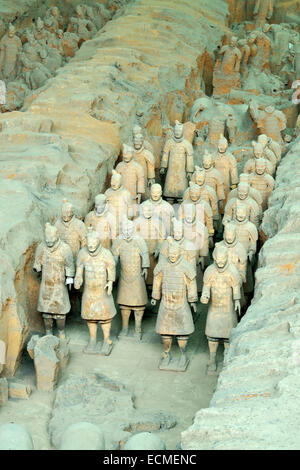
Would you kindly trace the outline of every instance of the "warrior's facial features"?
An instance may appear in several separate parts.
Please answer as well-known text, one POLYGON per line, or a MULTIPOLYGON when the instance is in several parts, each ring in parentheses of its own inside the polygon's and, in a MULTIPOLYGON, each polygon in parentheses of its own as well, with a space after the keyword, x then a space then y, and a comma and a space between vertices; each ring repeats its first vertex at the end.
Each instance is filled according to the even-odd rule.
POLYGON ((123 154, 123 161, 127 163, 128 163, 132 160, 133 156, 133 155, 132 151, 124 151, 123 154))
POLYGON ((138 135, 142 135, 142 128, 139 126, 137 125, 133 127, 132 132, 133 139, 138 135))
POLYGON ((244 206, 238 206, 236 210, 236 218, 239 222, 243 222, 246 218, 247 214, 246 209, 244 206))
POLYGON ((255 158, 261 158, 263 154, 263 146, 260 144, 256 144, 253 149, 253 151, 255 158))
POLYGON ((182 240, 183 236, 183 224, 180 222, 176 220, 174 220, 173 225, 173 238, 177 241, 178 241, 182 240))
POLYGON ((140 150, 143 146, 144 139, 142 135, 140 134, 136 134, 138 135, 135 135, 133 140, 134 146, 134 147, 136 150, 140 150))
POLYGON ((231 223, 227 223, 224 230, 224 238, 227 243, 230 244, 234 243, 234 242, 236 238, 236 230, 235 226, 231 223))
POLYGON ((155 202, 159 201, 161 199, 162 195, 162 190, 161 185, 160 185, 156 183, 151 186, 151 199, 155 202))
POLYGON ((232 36, 230 41, 230 45, 233 47, 237 46, 238 40, 236 36, 232 36))
POLYGON ((70 221, 73 216, 74 213, 73 208, 71 205, 63 205, 61 212, 61 216, 64 222, 66 222, 70 221))
POLYGON ((250 175, 246 173, 241 173, 239 179, 241 184, 242 183, 249 183, 249 177, 250 175))
POLYGON ((195 187, 190 188, 189 194, 192 201, 192 202, 196 202, 198 201, 200 197, 200 193, 198 185, 195 185, 195 187))
POLYGON ((94 253, 97 249, 100 243, 100 237, 94 232, 90 232, 92 233, 88 233, 87 238, 87 246, 88 250, 90 253, 94 253))
POLYGON ((114 190, 118 190, 120 188, 121 184, 122 178, 120 174, 113 174, 111 180, 111 188, 114 190))
POLYGON ((228 259, 228 253, 227 249, 224 248, 226 247, 216 247, 213 253, 213 258, 217 267, 220 269, 222 269, 226 266, 228 259))
POLYGON ((208 170, 209 169, 212 167, 212 157, 209 155, 205 155, 203 158, 203 168, 208 170))
POLYGON ((180 256, 180 248, 175 245, 171 244, 169 245, 168 254, 168 258, 171 263, 176 263, 180 256))
POLYGON ((265 173, 266 167, 266 161, 263 159, 258 159, 256 162, 255 166, 255 170, 258 175, 261 175, 265 173))
POLYGON ((184 133, 183 125, 181 124, 176 124, 174 128, 174 134, 175 138, 179 139, 183 137, 183 131, 184 133))
POLYGON ((122 233, 125 239, 129 240, 132 239, 132 238, 134 234, 134 226, 133 222, 129 220, 122 224, 122 233))
POLYGON ((8 31, 8 36, 11 38, 13 38, 15 34, 15 29, 13 25, 10 25, 8 31))
POLYGON ((244 200, 248 197, 249 193, 249 188, 250 190, 248 183, 239 183, 237 189, 237 193, 238 197, 240 200, 244 200))
POLYGON ((262 146, 264 149, 267 145, 269 141, 268 135, 267 137, 265 134, 260 134, 262 135, 259 135, 258 139, 258 143, 262 145, 262 146))
POLYGON ((52 226, 47 226, 45 230, 45 242, 48 248, 52 248, 57 242, 59 238, 58 233, 56 228, 52 226))
POLYGON ((196 171, 195 178, 195 182, 198 186, 202 186, 205 182, 205 173, 203 171, 199 172, 201 171, 197 172, 196 171))
POLYGON ((228 146, 228 144, 225 139, 221 139, 218 144, 218 147, 219 153, 226 153, 228 146))

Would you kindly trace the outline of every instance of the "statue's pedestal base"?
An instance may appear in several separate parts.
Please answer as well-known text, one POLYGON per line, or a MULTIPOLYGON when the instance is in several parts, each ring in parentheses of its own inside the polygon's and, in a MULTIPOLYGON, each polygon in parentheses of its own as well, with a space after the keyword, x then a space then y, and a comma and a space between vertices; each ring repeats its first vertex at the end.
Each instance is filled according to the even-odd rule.
POLYGON ((219 71, 215 71, 213 77, 213 96, 216 97, 221 96, 228 95, 232 89, 240 89, 241 85, 240 84, 240 73, 238 72, 234 72, 229 75, 225 75, 219 71))
POLYGON ((158 366, 160 370, 165 370, 179 372, 185 372, 187 368, 189 363, 189 359, 186 359, 185 363, 184 364, 180 362, 180 358, 173 358, 168 361, 168 362, 163 358, 160 359, 159 366, 158 366))
POLYGON ((113 344, 109 344, 102 342, 98 342, 95 348, 88 348, 90 347, 86 346, 83 351, 84 354, 95 355, 109 356, 113 348, 113 344))

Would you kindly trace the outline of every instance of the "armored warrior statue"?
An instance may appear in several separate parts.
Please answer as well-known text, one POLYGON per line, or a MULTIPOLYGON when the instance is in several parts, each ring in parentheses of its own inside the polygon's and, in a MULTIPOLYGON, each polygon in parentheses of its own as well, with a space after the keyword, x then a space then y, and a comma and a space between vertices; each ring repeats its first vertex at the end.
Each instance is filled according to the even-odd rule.
POLYGON ((134 213, 133 202, 131 194, 122 184, 122 176, 116 170, 112 170, 111 185, 106 191, 105 194, 108 207, 108 211, 115 217, 116 236, 118 236, 121 228, 122 220, 125 219, 131 219, 134 213))
POLYGON ((135 230, 136 234, 142 237, 145 241, 147 245, 149 254, 150 264, 147 277, 146 282, 147 287, 151 287, 153 283, 153 271, 157 263, 157 259, 159 255, 161 245, 163 241, 166 237, 163 222, 157 217, 155 217, 152 203, 147 199, 140 207, 140 216, 136 219, 135 224, 135 230))
POLYGON ((0 44, 0 52, 1 56, 0 63, 0 70, 4 79, 11 81, 16 77, 17 71, 19 54, 21 53, 22 49, 22 43, 19 37, 15 36, 15 27, 11 24, 9 24, 8 31, 6 35, 1 39, 0 44))
POLYGON ((142 134, 137 134, 134 138, 134 160, 142 166, 144 172, 145 184, 145 192, 143 196, 144 198, 148 198, 150 194, 149 189, 155 181, 155 162, 154 155, 148 150, 144 146, 144 138, 142 134))
POLYGON ((87 228, 91 226, 93 229, 99 233, 102 246, 109 250, 111 246, 112 241, 116 238, 116 221, 114 215, 108 211, 107 198, 105 194, 100 194, 95 197, 95 209, 87 214, 85 220, 85 224, 87 228))
POLYGON ((273 177, 266 172, 266 159, 257 159, 255 166, 255 172, 250 175, 249 183, 251 187, 259 191, 261 195, 262 199, 262 210, 266 210, 268 202, 269 197, 274 189, 275 183, 273 177))
POLYGON ((219 205, 223 206, 225 198, 224 185, 224 178, 221 172, 214 168, 213 163, 213 159, 211 155, 206 151, 205 151, 202 162, 203 168, 205 172, 205 183, 214 189, 216 193, 219 205))
POLYGON ((250 194, 250 187, 248 183, 242 182, 244 183, 239 183, 237 189, 236 198, 232 198, 227 202, 224 213, 223 222, 224 225, 234 218, 234 215, 236 211, 237 204, 240 200, 247 208, 247 215, 250 221, 254 223, 258 227, 260 223, 262 215, 262 210, 255 201, 255 200, 251 198, 250 194))
POLYGON ((46 335, 52 334, 53 322, 55 319, 58 329, 60 338, 65 340, 65 325, 66 315, 70 310, 70 304, 67 286, 71 287, 75 273, 74 261, 71 249, 67 244, 60 240, 57 228, 47 223, 45 227, 45 241, 39 244, 36 251, 33 269, 37 272, 42 272, 42 276, 39 294, 38 307, 38 311, 42 313, 43 320, 45 325, 46 335))
POLYGON ((110 337, 111 324, 112 318, 116 315, 116 311, 112 295, 113 283, 115 280, 115 261, 110 251, 104 248, 101 243, 100 235, 90 227, 87 236, 87 246, 81 249, 79 253, 76 265, 76 274, 74 282, 75 289, 79 289, 84 283, 81 312, 82 318, 86 320, 89 329, 90 337, 89 343, 84 351, 85 353, 96 354, 109 355, 112 348, 112 341, 110 337), (98 323, 100 323, 103 332, 104 340, 101 348, 97 347, 97 333, 98 323))
POLYGON ((236 232, 239 243, 240 241, 246 250, 249 262, 247 263, 246 284, 244 284, 244 293, 247 294, 253 291, 254 285, 254 281, 253 277, 252 266, 255 261, 255 255, 257 247, 258 231, 255 225, 251 222, 249 220, 247 216, 247 208, 243 203, 239 202, 237 205, 236 210, 235 217, 232 222, 236 225, 236 232))
POLYGON ((237 163, 234 157, 231 153, 227 151, 228 147, 228 142, 226 138, 221 135, 219 140, 218 147, 218 153, 213 156, 213 162, 215 169, 219 171, 222 175, 224 180, 224 185, 225 199, 224 204, 226 204, 228 195, 230 190, 235 188, 238 183, 237 163))
POLYGON ((242 57, 242 54, 238 46, 238 40, 236 36, 232 36, 229 44, 222 47, 220 51, 220 56, 223 56, 222 61, 220 57, 216 64, 213 77, 214 95, 219 96, 228 94, 232 88, 236 89, 240 88, 240 65, 242 57))
POLYGON ((186 370, 188 364, 188 360, 186 356, 186 349, 189 335, 194 332, 194 325, 190 305, 196 313, 197 292, 196 283, 196 272, 192 264, 186 261, 182 255, 180 246, 169 237, 168 259, 164 258, 159 262, 154 271, 154 279, 151 304, 156 306, 156 302, 161 299, 156 325, 156 332, 161 335, 164 347, 164 352, 159 367, 163 369, 182 371, 186 370), (172 345, 172 340, 174 336, 176 336, 181 353, 180 359, 176 362, 171 362, 170 350, 172 345))
POLYGON ((153 215, 157 217, 161 222, 164 226, 166 237, 171 234, 171 222, 174 215, 174 210, 171 204, 166 201, 162 199, 162 188, 160 184, 156 183, 151 185, 150 194, 150 198, 146 201, 141 204, 141 211, 143 206, 147 201, 151 202, 153 210, 153 215))
POLYGON ((195 206, 196 212, 196 216, 197 220, 204 224, 207 228, 210 237, 213 237, 214 233, 213 218, 213 213, 211 208, 209 204, 205 200, 201 199, 201 188, 196 184, 190 181, 189 186, 189 197, 180 205, 178 213, 178 218, 184 219, 186 210, 189 210, 189 207, 195 206))
MULTIPOLYGON (((255 170, 255 163, 256 159, 264 158, 263 155, 264 155, 264 151, 263 146, 259 143, 253 141, 252 143, 253 151, 253 157, 247 160, 244 166, 243 172, 249 174, 254 172, 255 170)), ((269 160, 266 160, 266 164, 267 172, 271 175, 275 172, 275 168, 269 160)))
POLYGON ((79 250, 86 245, 86 229, 85 224, 74 215, 74 209, 72 204, 65 199, 64 198, 61 210, 61 216, 59 220, 54 224, 57 229, 61 240, 69 245, 72 251, 73 256, 75 261, 76 260, 79 250))
POLYGON ((273 106, 267 106, 263 111, 259 109, 256 103, 253 100, 249 105, 249 110, 250 114, 258 129, 261 134, 265 134, 276 142, 282 145, 283 141, 282 140, 281 133, 286 127, 286 118, 283 112, 275 109, 273 106))
POLYGON ((123 161, 118 164, 116 168, 117 172, 122 175, 122 179, 124 187, 129 191, 132 197, 134 204, 140 204, 142 195, 145 193, 145 181, 144 172, 142 166, 134 160, 134 149, 124 144, 123 147, 123 161))
MULTIPOLYGON (((212 210, 214 223, 219 221, 219 214, 218 201, 216 193, 214 189, 206 183, 206 174, 203 168, 198 167, 200 166, 195 166, 195 170, 192 177, 192 182, 198 185, 200 189, 200 198, 205 201, 209 204, 212 210)), ((190 191, 188 187, 184 194, 184 200, 188 200, 190 197, 190 191)))
MULTIPOLYGON (((261 213, 262 213, 262 197, 260 193, 257 189, 253 188, 250 185, 249 190, 249 195, 257 204, 259 208, 261 213)), ((241 173, 239 177, 239 182, 241 183, 245 183, 249 184, 250 180, 250 174, 246 173, 241 173)), ((228 202, 233 198, 237 198, 237 193, 238 189, 236 188, 232 190, 231 190, 228 196, 228 202)))
POLYGON ((230 330, 237 325, 237 314, 240 315, 241 311, 240 301, 241 297, 240 280, 240 276, 234 265, 229 263, 228 258, 228 251, 226 247, 222 246, 217 246, 213 253, 214 264, 210 265, 205 271, 203 281, 203 289, 200 301, 205 304, 210 303, 207 316, 205 333, 208 339, 210 355, 208 366, 208 373, 212 373, 216 371, 217 367, 216 360, 216 353, 220 340, 224 340, 224 347, 228 349, 229 343, 230 330))
POLYGON ((194 171, 193 148, 191 144, 184 138, 184 129, 182 124, 177 121, 174 128, 174 136, 167 141, 164 148, 161 163, 161 169, 160 171, 162 175, 167 171, 164 189, 164 196, 172 201, 178 200, 182 200, 184 192, 188 185, 188 181, 191 177, 194 171))
POLYGON ((264 134, 260 134, 257 139, 258 143, 262 145, 263 149, 263 157, 271 163, 274 170, 273 172, 274 174, 277 164, 277 158, 275 154, 269 147, 269 142, 273 139, 271 139, 267 136, 264 134))
MULTIPOLYGON (((178 220, 174 217, 172 221, 172 232, 173 240, 177 242, 180 247, 181 251, 183 257, 196 268, 198 263, 204 266, 204 257, 208 255, 208 233, 206 228, 207 239, 203 246, 202 250, 205 250, 205 247, 207 247, 207 251, 201 251, 200 258, 197 255, 197 249, 194 243, 188 240, 184 236, 184 226, 182 220, 178 220)), ((169 237, 164 240, 160 247, 159 263, 163 257, 168 258, 169 237)))
POLYGON ((120 259, 121 273, 118 288, 117 301, 120 307, 123 325, 119 338, 128 336, 128 328, 130 315, 132 310, 134 311, 135 321, 135 336, 140 340, 142 335, 142 320, 146 304, 148 300, 145 282, 147 278, 148 270, 150 266, 149 254, 146 242, 139 236, 134 233, 134 223, 128 220, 122 224, 122 232, 113 243, 112 252, 116 260, 120 259))

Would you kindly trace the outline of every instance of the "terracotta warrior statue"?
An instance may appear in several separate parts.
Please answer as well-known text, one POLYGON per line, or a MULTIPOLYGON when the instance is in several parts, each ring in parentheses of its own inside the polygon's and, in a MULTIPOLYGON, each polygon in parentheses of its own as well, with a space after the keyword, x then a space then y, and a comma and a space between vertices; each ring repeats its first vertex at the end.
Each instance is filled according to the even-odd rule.
MULTIPOLYGON (((249 185, 250 186, 249 191, 249 195, 257 204, 259 208, 261 213, 262 213, 262 197, 260 193, 257 189, 253 188, 249 185)), ((250 174, 246 173, 241 173, 239 177, 239 182, 241 183, 245 183, 249 184, 250 180, 250 174)), ((233 198, 237 198, 237 193, 238 189, 236 188, 232 190, 231 190, 228 196, 228 202, 233 198)))
POLYGON ((189 207, 195 206, 196 212, 196 216, 197 220, 204 224, 207 228, 210 237, 213 237, 214 233, 213 218, 213 213, 211 208, 209 204, 205 200, 201 198, 201 188, 196 184, 190 181, 189 186, 189 191, 188 198, 183 201, 179 208, 178 215, 179 219, 184 219, 186 210, 189 210, 189 207))
POLYGON ((156 325, 156 332, 161 335, 164 347, 164 351, 159 365, 160 369, 171 369, 179 371, 184 371, 188 365, 188 361, 186 355, 186 351, 189 335, 194 332, 194 326, 191 308, 196 312, 197 302, 196 272, 192 264, 186 261, 182 255, 179 245, 169 237, 168 258, 164 258, 159 262, 154 271, 154 279, 151 304, 156 306, 156 302, 161 299, 156 325), (171 364, 171 358, 170 353, 173 337, 177 338, 178 345, 181 353, 180 358, 176 364, 171 364))
POLYGON ((246 282, 246 278, 247 260, 248 260, 247 253, 242 243, 238 241, 236 230, 236 223, 230 222, 224 227, 224 239, 220 242, 215 245, 217 246, 223 246, 227 248, 228 254, 228 259, 229 263, 234 265, 240 275, 241 280, 241 284, 246 282))
POLYGON ((256 227, 258 227, 260 223, 262 215, 262 211, 254 199, 251 198, 250 194, 250 187, 248 183, 243 182, 238 184, 237 189, 236 198, 231 198, 227 203, 225 207, 224 215, 223 220, 223 225, 226 225, 229 221, 233 219, 236 211, 237 203, 242 202, 247 208, 247 215, 250 221, 255 224, 256 227))
POLYGON ((254 282, 252 270, 252 266, 255 261, 255 256, 257 245, 258 235, 258 231, 255 225, 251 222, 249 220, 247 216, 247 208, 244 204, 239 202, 237 206, 234 220, 232 221, 236 227, 236 232, 238 240, 244 247, 247 253, 248 258, 246 280, 246 284, 244 284, 244 293, 247 294, 253 291, 254 286, 254 282))
POLYGON ((149 197, 150 193, 149 189, 150 189, 152 184, 155 183, 155 162, 154 155, 148 150, 144 146, 144 138, 142 134, 136 134, 133 142, 134 148, 134 160, 138 163, 143 167, 145 182, 145 192, 143 196, 144 199, 149 197))
POLYGON ((231 153, 227 151, 228 147, 228 141, 222 134, 219 139, 218 148, 218 152, 213 156, 213 162, 215 169, 219 171, 222 175, 224 180, 224 185, 225 199, 224 204, 226 204, 228 195, 230 190, 235 188, 238 183, 238 178, 237 163, 234 157, 231 153))
POLYGON ((92 35, 95 31, 95 25, 90 21, 85 18, 84 19, 84 14, 80 5, 79 4, 76 8, 76 17, 71 17, 70 19, 70 23, 67 29, 67 32, 75 33, 79 38, 81 43, 90 39, 92 35))
POLYGON ((216 193, 219 205, 223 206, 225 200, 224 183, 224 178, 221 172, 215 169, 213 165, 213 157, 206 151, 205 151, 202 162, 203 167, 205 174, 205 183, 214 189, 216 193))
POLYGON ((271 139, 267 136, 264 134, 260 134, 262 135, 259 135, 257 140, 259 144, 261 144, 263 148, 263 158, 270 161, 275 172, 277 165, 277 158, 274 152, 270 149, 269 144, 269 142, 273 139, 271 139))
MULTIPOLYGON (((200 259, 197 259, 197 252, 195 244, 184 237, 184 226, 182 220, 178 220, 174 217, 172 221, 172 234, 173 240, 179 244, 181 251, 183 257, 196 268, 198 263, 204 264, 204 260, 200 259)), ((163 257, 166 259, 168 258, 168 251, 169 243, 168 238, 164 240, 160 247, 159 263, 163 257)), ((203 256, 207 256, 208 252, 208 234, 207 236, 207 241, 204 246, 207 246, 207 253, 205 252, 203 256)), ((206 228, 207 235, 208 233, 206 228)))
POLYGON ((129 191, 132 197, 134 204, 140 204, 142 195, 145 193, 145 181, 144 172, 142 166, 134 160, 134 152, 133 148, 128 146, 124 144, 122 153, 123 155, 123 161, 117 165, 116 170, 119 174, 121 174, 124 187, 129 191))
MULTIPOLYGON (((196 217, 197 214, 195 205, 191 205, 186 208, 184 215, 184 222, 183 220, 184 227, 184 237, 186 241, 191 243, 194 247, 196 258, 197 287, 199 294, 202 290, 203 271, 208 262, 209 250, 209 233, 206 226, 196 217)), ((212 242, 210 244, 212 247, 212 242)))
POLYGON ((216 354, 219 342, 223 339, 225 350, 229 345, 229 338, 231 330, 237 323, 237 315, 240 315, 241 311, 240 298, 241 300, 240 275, 234 265, 229 263, 228 258, 228 249, 224 246, 218 246, 214 249, 213 256, 214 263, 207 268, 204 274, 202 295, 200 301, 204 304, 210 303, 207 316, 205 333, 207 337, 209 346, 210 356, 208 364, 208 374, 217 371, 216 354))
POLYGON ((114 215, 110 213, 108 209, 107 198, 105 194, 100 194, 95 197, 95 209, 87 214, 85 220, 85 224, 87 228, 91 226, 95 231, 99 233, 102 246, 109 250, 111 246, 112 241, 116 238, 116 221, 114 215))
POLYGON ((9 24, 8 31, 0 41, 0 52, 1 56, 0 61, 0 72, 2 73, 3 79, 9 81, 13 81, 17 75, 18 61, 19 55, 22 50, 22 43, 19 37, 15 36, 15 27, 11 24, 9 24))
POLYGON ((39 294, 38 307, 38 311, 42 313, 43 320, 45 325, 46 335, 51 335, 53 326, 54 319, 56 322, 60 339, 65 339, 65 325, 66 315, 71 309, 67 286, 71 287, 75 273, 75 268, 74 261, 71 249, 66 243, 60 240, 57 228, 47 223, 45 227, 45 241, 39 244, 36 251, 33 269, 37 272, 41 272, 42 276, 39 294))
POLYGON ((109 355, 112 348, 112 341, 110 337, 111 324, 112 318, 116 315, 116 311, 112 294, 113 284, 116 276, 115 261, 113 256, 110 252, 102 246, 100 234, 90 227, 87 236, 87 246, 81 249, 78 256, 76 266, 76 274, 73 286, 77 289, 84 285, 82 301, 81 314, 82 318, 86 320, 89 329, 90 339, 84 353, 109 355), (98 323, 100 323, 102 329, 104 340, 101 348, 97 347, 97 333, 98 323))
POLYGON ((184 192, 188 186, 188 182, 192 176, 194 170, 193 147, 184 137, 184 129, 183 125, 177 121, 174 128, 174 136, 167 141, 164 148, 161 163, 161 168, 160 172, 163 176, 167 171, 164 189, 164 196, 168 199, 174 202, 175 201, 182 200, 184 192))
POLYGON ((255 172, 250 175, 249 183, 251 187, 259 191, 261 195, 262 199, 262 209, 266 211, 269 197, 273 190, 275 185, 275 181, 273 177, 266 172, 266 159, 257 159, 255 166, 255 172))
POLYGON ((121 274, 118 287, 117 302, 120 307, 122 318, 122 330, 118 337, 123 337, 128 335, 128 328, 130 315, 132 310, 134 311, 135 321, 135 336, 140 340, 142 335, 142 320, 146 304, 148 300, 145 282, 147 278, 148 272, 150 265, 149 254, 146 242, 139 236, 135 234, 134 225, 133 221, 123 221, 121 233, 114 242, 112 248, 112 252, 116 260, 120 259, 121 274))
POLYGON ((143 238, 147 245, 149 254, 150 264, 147 277, 146 282, 147 287, 152 287, 153 281, 153 271, 156 265, 160 250, 160 247, 163 241, 166 237, 163 222, 159 218, 155 216, 153 206, 151 202, 147 199, 140 207, 140 216, 136 219, 135 224, 135 230, 136 234, 143 238))
POLYGON ((61 209, 61 216, 54 225, 57 229, 61 240, 69 245, 72 251, 73 256, 75 261, 76 260, 79 250, 86 245, 86 228, 85 224, 74 215, 74 208, 72 204, 64 198, 61 209))
POLYGON ((281 133, 286 127, 286 117, 282 111, 277 110, 272 106, 267 106, 264 110, 260 110, 255 102, 251 101, 249 105, 249 109, 250 115, 255 123, 258 129, 260 134, 265 134, 276 142, 282 145, 283 141, 282 140, 281 133))
POLYGON ((220 51, 220 55, 223 55, 223 57, 220 71, 225 75, 229 75, 233 72, 239 72, 240 68, 241 57, 241 53, 238 47, 238 40, 236 36, 232 36, 228 45, 223 46, 220 51))
POLYGON ((34 36, 37 41, 40 44, 38 45, 46 46, 48 40, 50 36, 48 31, 44 28, 44 23, 39 16, 35 24, 34 32, 34 36))
MULTIPOLYGON (((253 157, 248 159, 245 164, 244 167, 243 172, 249 174, 254 172, 255 170, 255 163, 256 159, 259 159, 264 158, 264 151, 263 147, 260 143, 252 141, 253 153, 253 157)), ((266 165, 267 171, 271 176, 274 172, 276 167, 274 167, 270 161, 266 159, 266 165)))
POLYGON ((266 22, 266 20, 271 20, 271 19, 273 15, 273 10, 274 0, 256 0, 254 9, 253 14, 253 15, 255 22, 255 27, 263 27, 266 22))
POLYGON ((117 172, 116 170, 112 170, 111 185, 106 191, 105 194, 108 207, 108 211, 115 217, 116 235, 118 237, 121 227, 122 221, 123 219, 127 220, 132 218, 134 213, 133 202, 131 194, 128 189, 125 188, 122 183, 122 175, 117 172))
MULTIPOLYGON (((206 201, 210 206, 212 210, 213 214, 214 226, 219 220, 219 215, 218 200, 216 192, 213 188, 206 183, 206 173, 204 169, 199 167, 200 166, 195 166, 195 170, 192 177, 191 181, 199 186, 201 192, 200 195, 201 199, 206 201)), ((190 199, 190 189, 188 188, 184 194, 184 200, 190 199)))
MULTIPOLYGON (((160 184, 156 183, 151 185, 150 194, 150 198, 147 200, 151 202, 153 210, 153 215, 159 218, 161 222, 164 226, 166 237, 171 234, 171 223, 174 216, 174 210, 171 204, 166 201, 162 199, 162 188, 160 184)), ((141 211, 143 206, 147 201, 146 201, 141 204, 141 211)))

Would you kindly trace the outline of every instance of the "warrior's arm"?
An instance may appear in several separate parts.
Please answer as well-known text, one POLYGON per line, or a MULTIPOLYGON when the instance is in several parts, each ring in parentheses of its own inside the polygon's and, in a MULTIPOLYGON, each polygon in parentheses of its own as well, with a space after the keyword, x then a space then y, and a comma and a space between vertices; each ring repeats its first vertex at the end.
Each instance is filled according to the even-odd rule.
POLYGON ((235 159, 232 155, 232 158, 230 158, 230 170, 231 182, 231 186, 236 185, 238 184, 239 180, 238 175, 237 164, 235 159))
POLYGON ((161 168, 165 168, 165 170, 168 166, 168 162, 170 149, 170 141, 168 140, 165 145, 164 150, 163 148, 163 153, 161 161, 161 168))
POLYGON ((33 266, 33 270, 37 272, 40 272, 42 269, 42 261, 43 249, 43 245, 41 244, 39 244, 36 250, 36 252, 33 266))
POLYGON ((81 286, 83 282, 83 278, 84 266, 82 252, 80 251, 77 258, 76 265, 76 272, 74 280, 74 285, 75 289, 79 289, 81 286))
POLYGON ((197 289, 196 275, 193 279, 189 279, 185 274, 185 280, 187 288, 187 295, 188 301, 189 303, 193 303, 197 302, 198 298, 197 289))
POLYGON ((74 277, 75 273, 75 264, 73 254, 70 247, 67 245, 66 245, 65 264, 65 271, 66 277, 74 277))
POLYGON ((107 280, 110 282, 115 282, 116 276, 116 265, 115 260, 112 254, 108 251, 107 254, 106 264, 107 274, 107 280))
MULTIPOLYGON (((156 274, 154 270, 154 276, 152 292, 152 298, 156 300, 160 300, 161 296, 161 292, 162 280, 163 276, 162 271, 160 271, 157 273, 156 274)), ((159 266, 158 264, 157 266, 159 266)))
POLYGON ((137 193, 140 194, 144 194, 145 192, 145 179, 144 172, 142 167, 141 167, 137 169, 137 193))
POLYGON ((192 145, 188 142, 187 141, 186 156, 186 172, 191 175, 194 171, 194 164, 193 149, 192 145))

